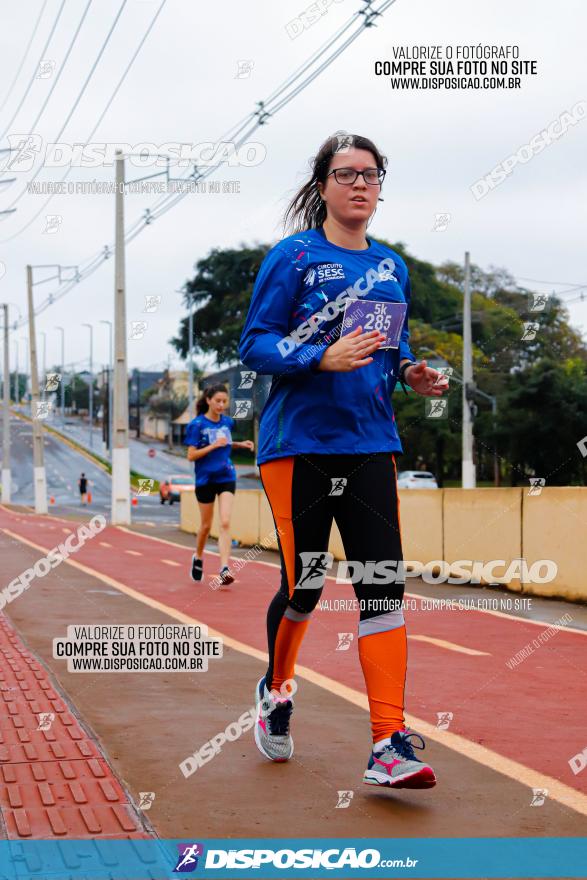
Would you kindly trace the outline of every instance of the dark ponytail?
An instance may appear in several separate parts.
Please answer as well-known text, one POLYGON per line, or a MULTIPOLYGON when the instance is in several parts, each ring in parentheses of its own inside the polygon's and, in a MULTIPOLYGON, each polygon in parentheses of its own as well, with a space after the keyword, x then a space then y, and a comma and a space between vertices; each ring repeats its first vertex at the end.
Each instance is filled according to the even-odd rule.
POLYGON ((208 400, 216 394, 220 392, 224 393, 228 393, 225 385, 221 384, 217 384, 204 388, 204 389, 196 404, 196 415, 205 414, 209 408, 208 400))
POLYGON ((297 233, 309 228, 316 228, 322 226, 327 216, 326 203, 322 200, 317 186, 318 182, 325 184, 332 157, 339 152, 344 152, 350 148, 361 149, 371 152, 379 169, 385 170, 387 165, 387 158, 381 154, 375 145, 370 139, 357 135, 351 135, 344 132, 339 132, 331 136, 321 145, 317 154, 312 161, 312 176, 301 188, 296 194, 290 203, 284 215, 284 234, 288 232, 297 233))

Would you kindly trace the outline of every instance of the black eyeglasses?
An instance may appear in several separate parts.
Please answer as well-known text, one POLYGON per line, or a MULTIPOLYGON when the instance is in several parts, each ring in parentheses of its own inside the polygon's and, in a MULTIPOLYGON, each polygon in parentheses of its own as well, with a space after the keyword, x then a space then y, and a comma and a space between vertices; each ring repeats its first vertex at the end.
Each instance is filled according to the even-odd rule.
POLYGON ((368 168, 362 171, 358 171, 352 168, 338 168, 328 173, 327 177, 333 175, 337 183, 344 185, 351 185, 355 183, 359 175, 361 175, 365 183, 371 185, 378 185, 382 184, 386 174, 386 170, 375 168, 368 168))

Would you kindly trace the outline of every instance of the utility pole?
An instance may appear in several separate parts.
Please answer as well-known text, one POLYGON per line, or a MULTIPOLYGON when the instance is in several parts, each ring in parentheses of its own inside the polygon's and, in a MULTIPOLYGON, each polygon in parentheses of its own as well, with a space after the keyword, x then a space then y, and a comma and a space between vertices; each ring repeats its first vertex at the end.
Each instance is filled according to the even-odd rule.
POLYGON ((471 320, 470 252, 465 252, 465 270, 463 308, 463 383, 462 406, 462 489, 475 488, 476 484, 475 466, 473 460, 473 429, 471 407, 473 400, 472 336, 471 320))
POLYGON ((38 413, 39 405, 39 390, 34 310, 33 303, 33 296, 32 267, 27 264, 27 291, 29 318, 29 339, 31 386, 31 411, 33 427, 33 456, 34 480, 35 513, 44 514, 48 513, 47 500, 46 473, 44 463, 44 443, 42 423, 38 413))
MULTIPOLYGON (((500 482, 500 478, 499 459, 497 449, 494 449, 494 485, 499 488, 500 482)), ((492 424, 495 431, 497 420, 497 398, 493 397, 491 402, 492 406, 492 424)))
POLYGON ((188 294, 189 298, 188 341, 188 350, 189 366, 188 383, 189 411, 190 419, 193 418, 193 296, 191 292, 188 294))
POLYGON ((90 345, 89 368, 90 373, 89 394, 89 446, 91 450, 93 447, 93 383, 94 379, 93 372, 93 326, 88 323, 84 323, 81 325, 90 328, 90 345))
POLYGON ((11 497, 11 478, 10 455, 10 391, 9 387, 10 381, 9 354, 9 311, 8 304, 3 304, 4 318, 4 330, 3 339, 4 343, 3 388, 3 445, 2 468, 2 493, 1 497, 2 503, 10 503, 11 497))
POLYGON ((113 326, 111 321, 105 320, 100 320, 100 323, 107 324, 109 328, 109 354, 108 377, 108 448, 112 458, 112 431, 113 409, 113 326))
POLYGON ((64 347, 64 328, 59 326, 55 328, 61 332, 61 367, 60 371, 61 375, 60 390, 60 403, 62 427, 64 426, 65 420, 65 370, 64 347))
POLYGON ((72 365, 69 375, 70 389, 70 415, 72 415, 74 411, 74 402, 75 382, 76 374, 74 365, 72 365))
POLYGON ((24 342, 24 362, 23 367, 24 371, 25 385, 24 392, 25 402, 26 404, 29 385, 29 374, 28 355, 27 344, 28 346, 28 341, 26 337, 20 337, 21 341, 24 342))
POLYGON ((136 418, 137 422, 136 433, 136 438, 140 440, 141 434, 141 390, 140 367, 137 371, 137 385, 136 408, 136 418))
POLYGON ((125 180, 124 157, 122 151, 117 150, 115 154, 116 179, 115 208, 115 260, 114 345, 115 349, 114 372, 114 408, 112 450, 112 496, 111 515, 112 523, 120 525, 130 524, 130 462, 128 440, 128 393, 126 335, 125 276, 124 231, 124 186, 125 180))

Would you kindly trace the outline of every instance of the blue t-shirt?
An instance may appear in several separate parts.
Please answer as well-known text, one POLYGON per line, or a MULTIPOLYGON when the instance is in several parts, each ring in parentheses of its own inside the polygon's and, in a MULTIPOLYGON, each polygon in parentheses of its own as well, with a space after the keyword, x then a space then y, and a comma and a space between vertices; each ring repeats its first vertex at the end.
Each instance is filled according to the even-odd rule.
POLYGON ((194 462, 195 466, 195 479, 197 487, 213 482, 231 482, 236 480, 236 471, 231 460, 233 419, 223 414, 218 421, 213 421, 202 413, 188 424, 184 441, 184 445, 202 448, 211 444, 220 436, 227 436, 228 443, 224 446, 218 447, 194 462))
POLYGON ((373 362, 349 372, 316 371, 327 345, 336 342, 340 335, 345 302, 351 299, 407 303, 409 311, 410 285, 406 264, 399 254, 369 238, 369 248, 359 251, 340 247, 329 242, 320 227, 286 237, 268 252, 258 273, 239 347, 240 359, 251 370, 273 376, 270 393, 260 418, 258 464, 276 458, 307 453, 365 453, 402 450, 390 398, 396 384, 400 360, 416 360, 409 346, 408 313, 405 318, 398 348, 379 349, 372 353, 373 362))

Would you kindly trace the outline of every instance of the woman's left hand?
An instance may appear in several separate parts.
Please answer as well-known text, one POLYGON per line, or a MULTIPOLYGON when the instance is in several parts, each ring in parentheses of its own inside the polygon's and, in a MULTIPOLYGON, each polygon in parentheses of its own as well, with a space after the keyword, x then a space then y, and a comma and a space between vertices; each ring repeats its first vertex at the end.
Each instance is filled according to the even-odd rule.
POLYGON ((443 392, 448 390, 448 377, 433 368, 427 366, 426 359, 406 369, 404 375, 406 383, 416 392, 424 396, 442 396, 443 392))
POLYGON ((255 450, 254 449, 254 444, 252 441, 248 440, 242 443, 243 448, 249 449, 251 451, 255 450))

